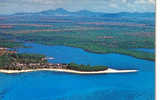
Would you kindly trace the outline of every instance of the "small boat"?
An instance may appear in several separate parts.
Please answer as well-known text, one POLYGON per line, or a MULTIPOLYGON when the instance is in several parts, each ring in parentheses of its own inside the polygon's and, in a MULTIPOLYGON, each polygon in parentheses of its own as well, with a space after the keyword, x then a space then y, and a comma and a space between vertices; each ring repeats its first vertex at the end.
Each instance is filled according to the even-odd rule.
POLYGON ((48 57, 45 59, 50 60, 56 59, 53 57, 48 57))

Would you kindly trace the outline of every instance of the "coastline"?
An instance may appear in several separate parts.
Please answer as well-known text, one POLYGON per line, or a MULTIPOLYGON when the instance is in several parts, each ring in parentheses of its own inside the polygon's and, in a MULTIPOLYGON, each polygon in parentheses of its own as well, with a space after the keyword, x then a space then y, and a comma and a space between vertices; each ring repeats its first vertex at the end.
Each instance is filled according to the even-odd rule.
MULTIPOLYGON (((124 52, 120 51, 122 52, 115 50, 117 51, 113 50, 109 51, 99 52, 87 49, 83 48, 84 47, 79 47, 68 45, 57 45, 51 44, 53 45, 49 45, 46 43, 42 43, 42 45, 53 46, 63 46, 75 48, 78 48, 90 53, 100 54, 104 54, 115 53, 129 56, 135 57, 137 59, 146 60, 155 62, 153 61, 155 61, 155 57, 151 58, 140 57, 135 55, 131 53, 129 53, 131 52, 144 53, 146 53, 143 55, 149 54, 147 52, 137 51, 130 51, 128 54, 128 52, 126 52, 122 51, 124 52)), ((150 49, 154 49, 156 48, 152 48, 150 49)), ((38 44, 40 44, 39 42, 38 44)), ((148 49, 147 47, 146 49, 148 49)), ((127 51, 128 51, 128 50, 127 49, 127 51)), ((151 53, 151 55, 152 55, 152 54, 151 53)))
POLYGON ((101 71, 94 71, 90 72, 80 71, 65 69, 50 69, 44 68, 42 69, 36 69, 22 70, 6 70, 0 69, 0 73, 12 74, 17 73, 33 72, 40 71, 47 71, 62 72, 70 73, 79 74, 100 74, 115 73, 127 73, 134 72, 138 72, 138 70, 119 70, 108 68, 107 70, 101 71))

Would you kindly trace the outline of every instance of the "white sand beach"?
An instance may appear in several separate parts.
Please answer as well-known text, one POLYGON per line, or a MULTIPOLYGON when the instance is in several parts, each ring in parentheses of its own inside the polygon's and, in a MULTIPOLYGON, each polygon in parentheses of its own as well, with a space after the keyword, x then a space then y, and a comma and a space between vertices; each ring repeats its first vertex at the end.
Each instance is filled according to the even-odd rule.
POLYGON ((1 69, 0 72, 1 73, 9 73, 7 74, 16 73, 22 73, 27 72, 42 71, 48 71, 63 72, 69 73, 82 74, 103 74, 107 73, 105 74, 110 73, 125 73, 136 72, 139 70, 119 70, 108 68, 107 70, 101 71, 94 71, 90 72, 80 71, 71 70, 65 69, 49 69, 46 68, 42 69, 37 69, 23 70, 5 70, 1 69))

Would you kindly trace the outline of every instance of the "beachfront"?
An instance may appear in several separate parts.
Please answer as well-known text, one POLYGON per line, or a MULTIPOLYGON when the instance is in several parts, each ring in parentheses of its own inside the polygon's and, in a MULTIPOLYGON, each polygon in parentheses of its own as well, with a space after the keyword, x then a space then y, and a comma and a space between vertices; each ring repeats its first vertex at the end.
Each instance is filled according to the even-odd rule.
POLYGON ((127 73, 134 72, 138 72, 138 70, 119 70, 108 68, 107 70, 101 71, 94 71, 88 72, 84 71, 80 71, 65 69, 51 69, 44 68, 40 69, 35 69, 21 70, 5 70, 1 69, 0 72, 3 73, 9 73, 7 74, 18 73, 30 72, 41 71, 47 71, 62 72, 70 73, 81 74, 100 74, 115 73, 127 73))

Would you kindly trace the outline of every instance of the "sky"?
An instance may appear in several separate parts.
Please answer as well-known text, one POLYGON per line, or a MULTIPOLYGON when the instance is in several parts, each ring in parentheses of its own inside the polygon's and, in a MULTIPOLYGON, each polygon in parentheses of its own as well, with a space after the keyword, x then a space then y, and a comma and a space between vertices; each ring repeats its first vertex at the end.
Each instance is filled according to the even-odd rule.
POLYGON ((87 10, 97 12, 115 13, 120 12, 154 12, 155 8, 155 0, 0 0, 0 14, 10 14, 22 12, 38 12, 50 9, 64 8, 65 9, 72 12, 82 10, 87 10))

